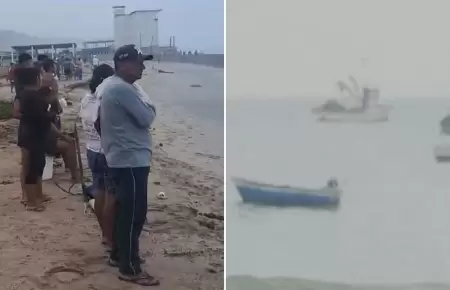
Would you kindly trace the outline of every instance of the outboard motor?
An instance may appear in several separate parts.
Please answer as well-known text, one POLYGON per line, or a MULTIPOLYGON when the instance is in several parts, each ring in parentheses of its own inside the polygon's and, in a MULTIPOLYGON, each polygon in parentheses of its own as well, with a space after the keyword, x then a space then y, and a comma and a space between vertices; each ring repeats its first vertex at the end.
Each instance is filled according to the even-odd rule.
POLYGON ((338 188, 339 185, 337 180, 336 178, 333 178, 329 179, 327 183, 327 187, 331 189, 335 189, 338 188))

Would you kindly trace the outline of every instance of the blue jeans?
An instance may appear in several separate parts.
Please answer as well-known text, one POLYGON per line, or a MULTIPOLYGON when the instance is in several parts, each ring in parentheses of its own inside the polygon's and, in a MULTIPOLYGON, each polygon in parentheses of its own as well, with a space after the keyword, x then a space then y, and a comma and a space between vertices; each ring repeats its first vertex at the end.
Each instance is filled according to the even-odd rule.
POLYGON ((87 158, 89 169, 91 170, 93 182, 93 192, 102 191, 106 191, 106 183, 105 181, 108 174, 108 169, 106 159, 104 154, 88 150, 87 149, 87 158))

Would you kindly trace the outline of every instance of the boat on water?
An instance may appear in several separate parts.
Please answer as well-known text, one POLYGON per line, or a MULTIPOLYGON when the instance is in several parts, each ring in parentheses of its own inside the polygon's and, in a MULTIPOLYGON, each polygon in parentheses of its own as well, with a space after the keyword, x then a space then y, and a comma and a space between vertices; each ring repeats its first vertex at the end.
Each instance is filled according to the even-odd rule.
POLYGON ((385 122, 389 120, 389 117, 391 108, 386 105, 375 105, 365 109, 361 108, 357 108, 348 110, 341 112, 323 112, 318 116, 318 121, 323 122, 378 122, 385 122))
POLYGON ((450 143, 445 143, 447 144, 439 144, 435 146, 434 151, 434 155, 436 162, 441 163, 446 162, 446 163, 450 162, 450 143))
POLYGON ((258 205, 278 206, 283 207, 295 206, 318 207, 331 207, 339 205, 341 192, 336 179, 330 179, 325 187, 317 189, 276 185, 261 183, 239 178, 232 178, 240 195, 244 203, 250 203, 258 205))
POLYGON ((338 100, 330 100, 318 107, 313 108, 312 112, 318 115, 318 121, 325 122, 384 122, 389 120, 391 108, 387 105, 379 104, 379 99, 380 93, 379 89, 366 86, 361 89, 354 78, 350 75, 349 79, 353 84, 353 89, 342 81, 337 82, 337 86, 341 93, 347 93, 350 97, 350 98, 338 100), (350 105, 344 105, 346 100, 351 100, 350 105))
POLYGON ((445 162, 450 162, 450 115, 443 118, 440 123, 440 131, 439 142, 434 148, 434 155, 435 159, 438 163, 445 162))

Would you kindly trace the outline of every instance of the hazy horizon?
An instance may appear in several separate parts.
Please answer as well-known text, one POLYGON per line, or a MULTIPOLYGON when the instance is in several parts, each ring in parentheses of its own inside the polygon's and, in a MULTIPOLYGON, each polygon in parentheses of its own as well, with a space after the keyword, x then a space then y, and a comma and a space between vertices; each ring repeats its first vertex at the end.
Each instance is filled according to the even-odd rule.
POLYGON ((159 41, 161 45, 168 45, 170 36, 174 35, 176 39, 176 45, 182 50, 197 50, 209 53, 223 53, 224 15, 224 0, 192 0, 188 2, 181 0, 173 0, 169 1, 157 0, 148 1, 136 0, 119 1, 115 0, 100 0, 93 2, 86 0, 43 0, 27 1, 27 6, 19 1, 10 1, 0 0, 0 5, 7 7, 7 11, 0 20, 0 27, 4 30, 11 30, 42 38, 70 38, 86 40, 104 39, 113 38, 113 22, 112 5, 125 5, 128 13, 135 10, 154 9, 160 9, 164 10, 159 14, 159 41))
POLYGON ((422 1, 418 0, 398 0, 394 1, 382 0, 303 0, 297 1, 281 0, 274 6, 272 2, 267 2, 252 0, 228 0, 227 5, 227 17, 234 20, 227 23, 227 99, 292 97, 335 97, 339 95, 335 85, 339 79, 346 81, 349 74, 354 75, 361 84, 366 77, 370 83, 381 88, 381 98, 414 97, 444 97, 450 94, 450 39, 448 35, 450 2, 443 0, 422 1), (366 70, 362 69, 361 58, 368 58, 366 70))

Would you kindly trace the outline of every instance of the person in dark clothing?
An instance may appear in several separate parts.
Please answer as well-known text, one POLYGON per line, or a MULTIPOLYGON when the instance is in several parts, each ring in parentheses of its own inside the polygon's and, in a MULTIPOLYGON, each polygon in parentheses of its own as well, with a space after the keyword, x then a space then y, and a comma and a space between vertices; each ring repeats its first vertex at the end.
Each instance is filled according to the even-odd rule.
POLYGON ((73 76, 74 70, 74 66, 73 61, 67 58, 63 63, 63 71, 66 78, 66 80, 71 80, 73 76))
MULTIPOLYGON (((33 65, 33 61, 31 55, 30 55, 27 53, 21 53, 18 57, 18 62, 15 68, 26 67, 32 67, 33 65)), ((21 84, 17 81, 16 80, 16 74, 14 71, 14 83, 15 87, 14 87, 16 95, 19 93, 22 88, 22 84, 21 84)))
MULTIPOLYGON (((15 96, 13 104, 13 117, 20 120, 20 107, 19 96, 22 89, 24 85, 20 83, 18 79, 16 74, 18 69, 20 68, 33 67, 33 63, 31 55, 27 53, 21 53, 18 57, 18 62, 15 66, 13 80, 14 78, 14 84, 15 96)), ((21 201, 24 205, 26 203, 26 199, 24 187, 24 166, 22 166, 21 176, 20 177, 21 181, 22 193, 22 197, 21 201)), ((23 165, 25 156, 22 153, 22 158, 21 162, 23 165)), ((21 127, 18 128, 20 134, 21 127)))
POLYGON ((65 136, 59 132, 53 124, 56 114, 48 110, 49 106, 49 87, 40 87, 40 71, 36 68, 24 67, 16 70, 17 81, 24 86, 17 98, 20 103, 20 119, 18 139, 18 145, 21 149, 23 157, 22 164, 24 175, 24 183, 23 187, 27 202, 26 209, 33 211, 41 211, 45 210, 44 201, 44 196, 42 190, 42 177, 45 164, 45 156, 46 136, 53 132, 62 138, 64 138, 70 142, 70 138, 65 136))

